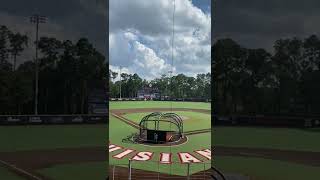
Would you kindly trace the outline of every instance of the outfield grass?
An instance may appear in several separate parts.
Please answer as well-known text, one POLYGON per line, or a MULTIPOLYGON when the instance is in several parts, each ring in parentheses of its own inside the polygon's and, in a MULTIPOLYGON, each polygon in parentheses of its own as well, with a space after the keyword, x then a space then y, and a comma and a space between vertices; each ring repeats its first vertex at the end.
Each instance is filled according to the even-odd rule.
POLYGON ((8 170, 7 168, 3 167, 0 165, 0 179, 7 180, 23 180, 25 179, 21 177, 8 170))
POLYGON ((97 179, 102 180, 106 178, 107 176, 107 162, 92 162, 90 163, 85 163, 69 164, 54 166, 49 168, 38 170, 38 172, 42 174, 51 179, 64 180, 69 180, 73 179, 80 180, 84 180, 97 179))
POLYGON ((2 152, 18 151, 27 150, 51 149, 60 148, 84 147, 97 146, 104 146, 107 142, 107 125, 102 124, 100 125, 52 125, 48 126, 44 125, 30 126, 0 126, 0 141, 1 143, 0 150, 2 152))
MULTIPOLYGON (((188 118, 184 120, 183 121, 183 125, 184 131, 198 130, 203 129, 207 129, 211 127, 211 115, 197 112, 177 111, 172 112, 175 113, 182 117, 188 118)), ((126 114, 123 116, 139 124, 142 118, 151 113, 129 113, 131 114, 126 114)), ((163 121, 161 124, 160 122, 160 126, 163 124, 164 126, 159 128, 161 129, 164 130, 169 130, 168 124, 164 124, 163 121)), ((149 125, 153 125, 153 123, 149 123, 149 125)))
MULTIPOLYGON (((134 162, 132 168, 142 169, 152 171, 159 171, 165 173, 169 173, 170 171, 175 174, 182 175, 186 175, 186 165, 181 165, 178 157, 176 152, 190 152, 206 148, 210 148, 211 137, 211 133, 206 133, 189 136, 188 142, 184 144, 178 146, 166 147, 155 147, 145 146, 140 144, 122 143, 122 139, 131 134, 132 133, 136 133, 138 130, 120 121, 112 116, 110 116, 110 139, 111 143, 122 146, 126 148, 133 149, 139 151, 148 151, 154 152, 153 159, 148 162, 134 162), (171 166, 169 165, 158 165, 159 155, 160 152, 171 152, 173 156, 173 161, 178 162, 171 166)), ((121 164, 127 168, 128 162, 128 158, 124 158, 120 160, 112 158, 111 156, 122 151, 116 151, 109 154, 109 159, 110 164, 121 164)), ((192 166, 191 173, 197 172, 204 169, 203 165, 196 164, 192 166)), ((209 164, 211 162, 205 159, 200 156, 194 155, 209 164)), ((207 168, 211 167, 208 164, 207 168)), ((131 156, 135 155, 133 153, 131 156)))
POLYGON ((320 129, 315 129, 311 131, 302 129, 276 128, 268 128, 246 127, 215 127, 213 130, 213 136, 212 143, 217 146, 239 147, 280 149, 285 150, 292 150, 309 151, 320 152, 320 143, 317 142, 320 138, 320 129))
POLYGON ((211 110, 211 103, 199 102, 180 102, 162 101, 110 101, 109 104, 110 109, 125 109, 144 108, 171 108, 172 105, 172 108, 183 108, 202 109, 211 110))
POLYGON ((320 167, 316 167, 308 166, 292 163, 285 162, 281 161, 264 159, 259 158, 237 157, 220 156, 215 158, 214 164, 223 172, 227 172, 233 174, 249 175, 254 180, 303 180, 301 179, 308 180, 314 180, 319 179, 320 175, 320 167))

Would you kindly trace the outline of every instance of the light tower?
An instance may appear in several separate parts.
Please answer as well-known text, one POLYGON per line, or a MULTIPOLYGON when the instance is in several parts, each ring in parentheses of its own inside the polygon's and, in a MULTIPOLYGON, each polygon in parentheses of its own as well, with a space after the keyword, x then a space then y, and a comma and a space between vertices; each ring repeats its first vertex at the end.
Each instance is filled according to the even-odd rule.
POLYGON ((36 40, 35 45, 36 43, 35 60, 35 89, 34 100, 35 102, 34 107, 35 115, 38 115, 38 78, 39 73, 38 70, 38 40, 39 24, 42 23, 46 23, 47 18, 44 16, 40 16, 42 15, 35 14, 30 17, 30 22, 36 25, 36 40))

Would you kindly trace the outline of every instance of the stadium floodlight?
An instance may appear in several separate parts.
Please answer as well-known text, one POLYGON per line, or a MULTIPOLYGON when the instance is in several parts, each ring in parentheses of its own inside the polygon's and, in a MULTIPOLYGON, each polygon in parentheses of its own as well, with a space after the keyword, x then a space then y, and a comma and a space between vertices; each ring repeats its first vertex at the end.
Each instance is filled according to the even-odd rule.
POLYGON ((38 80, 39 82, 38 74, 39 76, 38 67, 38 40, 39 24, 44 23, 46 23, 47 19, 47 17, 36 14, 35 14, 30 17, 30 21, 31 23, 36 25, 36 40, 35 45, 36 43, 35 60, 35 89, 34 100, 35 102, 34 107, 35 115, 38 115, 38 80))

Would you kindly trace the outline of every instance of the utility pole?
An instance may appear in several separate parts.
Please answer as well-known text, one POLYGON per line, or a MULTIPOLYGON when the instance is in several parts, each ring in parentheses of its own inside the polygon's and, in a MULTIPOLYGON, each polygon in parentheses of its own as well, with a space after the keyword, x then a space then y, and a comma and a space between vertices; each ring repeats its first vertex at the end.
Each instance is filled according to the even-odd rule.
POLYGON ((121 72, 122 66, 120 66, 120 100, 121 98, 121 83, 122 85, 121 78, 121 72))
POLYGON ((42 23, 46 23, 46 19, 48 19, 44 16, 41 16, 37 14, 30 16, 30 22, 36 25, 36 40, 35 45, 36 43, 35 60, 35 87, 34 100, 35 102, 34 107, 35 115, 38 115, 38 88, 39 76, 38 59, 38 40, 39 24, 42 23))

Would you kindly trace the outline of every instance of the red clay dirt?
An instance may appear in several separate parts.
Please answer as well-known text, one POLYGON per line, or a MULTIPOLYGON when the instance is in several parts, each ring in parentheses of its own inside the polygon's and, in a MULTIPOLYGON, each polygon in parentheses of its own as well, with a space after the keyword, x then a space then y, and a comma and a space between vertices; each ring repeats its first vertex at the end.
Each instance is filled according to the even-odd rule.
POLYGON ((277 160, 289 162, 294 163, 303 164, 309 166, 313 166, 320 167, 320 152, 299 151, 289 150, 266 149, 262 148, 255 148, 237 147, 233 147, 218 146, 214 147, 213 152, 217 156, 228 156, 249 157, 263 158, 266 159, 277 160))

